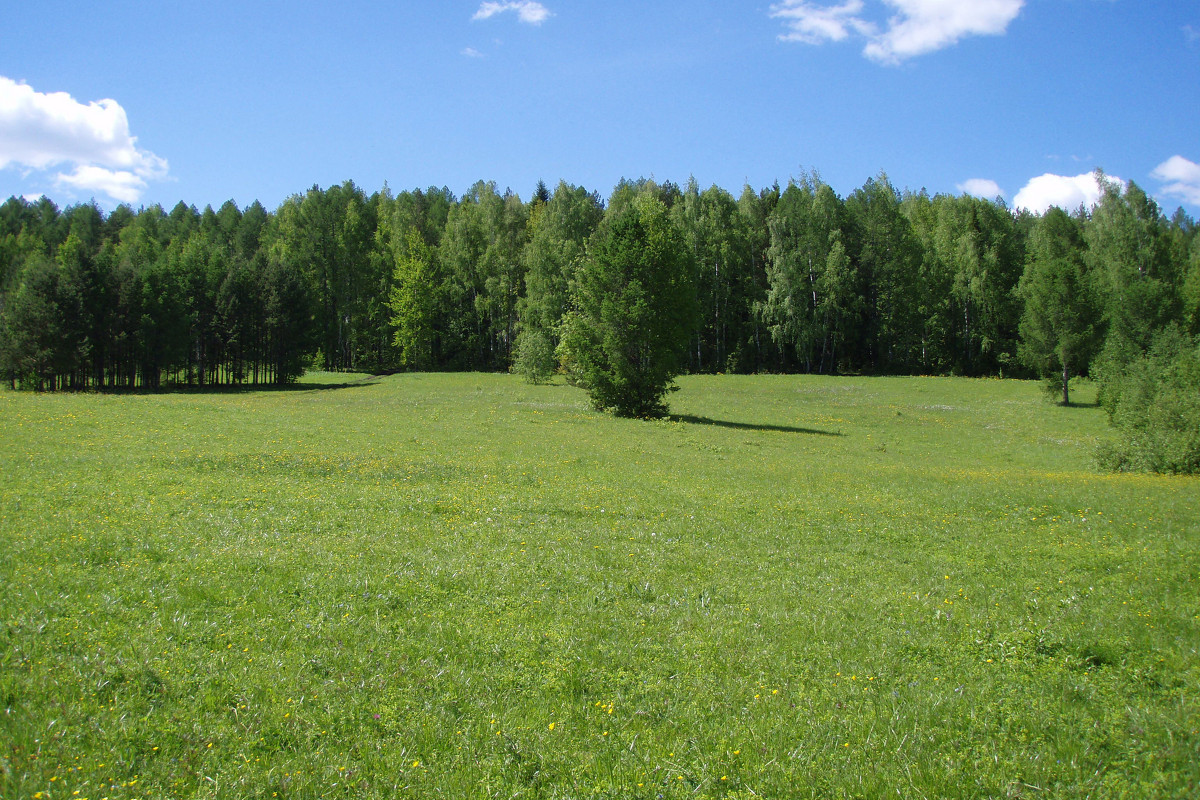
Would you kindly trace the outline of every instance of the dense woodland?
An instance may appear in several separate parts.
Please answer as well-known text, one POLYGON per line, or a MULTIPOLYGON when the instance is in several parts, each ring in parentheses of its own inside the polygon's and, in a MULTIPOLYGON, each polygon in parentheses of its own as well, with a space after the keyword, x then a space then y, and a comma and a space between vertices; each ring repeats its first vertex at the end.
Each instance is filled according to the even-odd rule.
POLYGON ((351 182, 291 197, 272 213, 256 202, 247 207, 118 207, 107 215, 92 203, 59 209, 49 200, 10 199, 0 207, 0 374, 8 384, 45 390, 289 382, 309 367, 379 373, 398 370, 519 370, 537 379, 552 369, 563 316, 572 309, 576 277, 598 229, 641 193, 657 197, 691 257, 674 268, 690 271, 697 298, 685 370, 693 372, 780 372, 993 375, 1086 374, 1103 351, 1123 362, 1148 351, 1161 330, 1200 334, 1200 245, 1194 221, 1180 211, 1168 218, 1139 187, 1110 185, 1096 208, 1034 216, 974 197, 901 193, 881 174, 843 199, 815 175, 735 197, 722 188, 623 180, 605 202, 597 193, 561 182, 553 192, 540 182, 530 200, 480 181, 461 199, 445 189, 366 193, 351 182))

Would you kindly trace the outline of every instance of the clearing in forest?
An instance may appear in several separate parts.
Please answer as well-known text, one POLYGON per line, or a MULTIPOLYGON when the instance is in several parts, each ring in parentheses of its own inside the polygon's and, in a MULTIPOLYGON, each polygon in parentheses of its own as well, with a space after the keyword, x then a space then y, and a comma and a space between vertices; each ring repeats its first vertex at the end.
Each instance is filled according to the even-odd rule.
POLYGON ((1034 382, 937 378, 682 377, 667 420, 628 421, 592 411, 582 390, 492 374, 407 374, 372 380, 316 375, 291 390, 95 395, 0 392, 0 705, 0 797, 685 797, 1184 796, 1199 785, 1200 479, 1098 473, 1092 452, 1109 433, 1100 408, 1052 405, 1034 382))

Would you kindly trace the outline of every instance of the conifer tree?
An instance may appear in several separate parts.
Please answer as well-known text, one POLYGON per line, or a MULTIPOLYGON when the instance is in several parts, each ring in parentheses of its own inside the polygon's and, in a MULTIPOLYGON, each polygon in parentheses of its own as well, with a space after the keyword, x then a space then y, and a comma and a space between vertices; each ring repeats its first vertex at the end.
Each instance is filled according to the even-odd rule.
POLYGON ((666 413, 665 395, 673 389, 673 382, 685 361, 687 344, 696 320, 696 298, 692 265, 680 233, 670 221, 665 204, 650 193, 641 193, 604 222, 592 241, 578 276, 573 298, 574 308, 564 319, 560 349, 563 359, 587 390, 596 408, 610 409, 619 416, 654 417, 666 413))
POLYGON ((1038 222, 1030 238, 1028 259, 1018 292, 1025 305, 1020 324, 1022 357, 1028 366, 1052 381, 1061 376, 1062 403, 1069 406, 1069 379, 1086 370, 1094 349, 1096 338, 1097 311, 1084 268, 1082 239, 1078 224, 1059 208, 1051 208, 1038 222))

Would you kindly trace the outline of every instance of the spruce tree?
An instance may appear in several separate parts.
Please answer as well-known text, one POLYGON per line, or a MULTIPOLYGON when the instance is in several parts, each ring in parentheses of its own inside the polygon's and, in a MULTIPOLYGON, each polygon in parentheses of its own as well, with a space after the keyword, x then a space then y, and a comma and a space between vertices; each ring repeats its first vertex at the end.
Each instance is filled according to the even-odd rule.
POLYGON ((643 192, 608 218, 593 239, 586 258, 578 274, 573 300, 574 310, 565 315, 559 349, 564 362, 589 393, 595 406, 628 417, 657 417, 666 413, 665 395, 674 388, 673 382, 685 360, 687 345, 696 320, 696 295, 689 253, 662 200, 643 192))

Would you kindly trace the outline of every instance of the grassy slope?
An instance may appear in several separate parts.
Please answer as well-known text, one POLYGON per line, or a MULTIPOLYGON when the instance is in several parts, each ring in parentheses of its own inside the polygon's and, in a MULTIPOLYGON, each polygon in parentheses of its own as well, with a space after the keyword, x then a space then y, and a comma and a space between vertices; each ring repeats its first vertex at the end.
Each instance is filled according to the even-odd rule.
POLYGON ((1051 406, 1034 383, 925 378, 701 377, 683 379, 671 422, 622 421, 591 412, 578 389, 527 386, 501 375, 407 375, 336 388, 242 393, 87 396, 0 393, 0 797, 41 797, 580 796, 1113 796, 1182 795, 1199 785, 1200 480, 1095 473, 1090 452, 1106 428, 1100 410, 1051 406))

